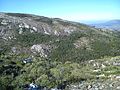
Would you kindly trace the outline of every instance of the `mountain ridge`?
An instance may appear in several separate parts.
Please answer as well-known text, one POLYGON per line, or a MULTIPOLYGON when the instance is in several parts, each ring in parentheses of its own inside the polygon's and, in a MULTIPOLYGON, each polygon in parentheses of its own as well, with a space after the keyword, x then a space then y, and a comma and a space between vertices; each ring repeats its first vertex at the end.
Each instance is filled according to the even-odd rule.
POLYGON ((118 19, 114 20, 111 20, 104 23, 93 24, 91 24, 97 28, 100 28, 112 30, 120 31, 120 26, 119 28, 120 24, 120 20, 118 19))

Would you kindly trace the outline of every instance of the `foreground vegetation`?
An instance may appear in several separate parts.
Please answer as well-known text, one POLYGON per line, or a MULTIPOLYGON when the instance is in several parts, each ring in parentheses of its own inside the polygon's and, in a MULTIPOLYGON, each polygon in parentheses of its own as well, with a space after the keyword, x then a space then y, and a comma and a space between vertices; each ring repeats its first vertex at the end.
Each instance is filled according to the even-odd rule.
MULTIPOLYGON (((6 51, 1 51, 0 60, 0 83, 1 87, 0 87, 2 90, 6 90, 9 88, 15 89, 22 90, 25 85, 28 85, 33 82, 37 84, 38 85, 45 87, 50 88, 56 87, 60 85, 69 85, 69 84, 78 82, 83 81, 93 81, 99 78, 104 80, 108 78, 109 75, 119 75, 120 73, 119 68, 120 70, 119 66, 108 65, 107 64, 105 68, 97 67, 93 67, 93 66, 97 61, 99 65, 100 64, 106 61, 111 62, 108 60, 112 58, 104 58, 106 57, 119 55, 120 52, 118 52, 119 48, 119 42, 120 44, 118 37, 114 37, 114 35, 112 38, 99 36, 99 40, 93 37, 97 37, 96 35, 94 36, 89 36, 89 34, 74 33, 70 36, 64 37, 57 37, 53 36, 51 37, 43 35, 41 36, 37 34, 27 34, 27 36, 26 35, 20 36, 19 37, 18 41, 14 41, 18 44, 24 47, 28 47, 36 43, 46 43, 53 44, 57 46, 57 48, 53 50, 49 56, 49 58, 43 58, 38 55, 39 56, 36 56, 32 57, 32 62, 25 64, 21 61, 26 58, 31 57, 31 54, 23 53, 17 54, 11 53, 13 52, 8 53, 9 49, 9 46, 4 49, 6 51), (89 43, 89 45, 83 47, 77 48, 72 44, 81 37, 86 37, 93 38, 95 39, 89 43), (91 61, 89 60, 95 60, 95 62, 91 64, 87 62, 91 61), (95 72, 93 71, 97 69, 101 69, 100 70, 99 72, 95 72), (87 46, 90 46, 91 49, 87 49, 87 46), (105 76, 99 77, 99 75, 103 75, 105 76), (57 42, 56 39, 60 39, 57 42), (29 37, 30 38, 23 38, 25 37, 29 37), (33 39, 35 39, 34 43, 33 39), (50 43, 48 42, 51 41, 50 43), (101 58, 103 59, 98 59, 101 58)), ((119 56, 117 59, 120 60, 119 56)), ((111 61, 113 63, 114 61, 115 60, 111 61)))
POLYGON ((76 83, 82 81, 87 81, 102 80, 100 79, 105 80, 111 78, 110 76, 119 75, 120 73, 120 67, 118 66, 113 65, 113 63, 117 61, 118 62, 120 61, 120 57, 112 57, 100 59, 92 60, 82 63, 78 63, 69 61, 65 61, 64 63, 60 61, 52 61, 47 59, 43 59, 40 57, 38 57, 34 58, 32 62, 30 63, 25 64, 20 61, 13 60, 17 58, 13 56, 2 56, 1 59, 0 64, 1 62, 0 68, 1 72, 0 76, 0 83, 1 87, 0 87, 2 90, 6 90, 9 88, 17 90, 18 89, 22 90, 25 85, 29 85, 32 82, 36 83, 36 84, 44 87, 51 88, 57 87, 60 85, 68 85, 72 83, 76 83), (104 66, 104 67, 102 66, 103 64, 104 66), (107 63, 108 62, 110 63, 107 63))

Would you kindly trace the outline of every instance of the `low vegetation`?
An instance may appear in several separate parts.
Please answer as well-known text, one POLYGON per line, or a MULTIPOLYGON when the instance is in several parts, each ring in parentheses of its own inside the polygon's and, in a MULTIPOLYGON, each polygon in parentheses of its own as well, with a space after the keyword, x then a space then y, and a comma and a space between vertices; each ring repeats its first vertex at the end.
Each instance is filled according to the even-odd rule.
MULTIPOLYGON (((51 34, 47 34, 40 32, 30 32, 30 28, 25 29, 24 27, 22 35, 18 33, 19 28, 14 28, 9 30, 15 31, 15 32, 11 34, 15 37, 11 40, 10 37, 3 39, 1 35, 0 42, 0 90, 22 90, 31 83, 33 82, 39 86, 45 87, 49 89, 61 86, 67 88, 66 85, 69 85, 81 82, 82 81, 90 82, 92 83, 93 81, 100 80, 104 81, 113 78, 115 78, 115 76, 119 76, 120 72, 120 38, 120 34, 115 32, 98 30, 89 26, 77 23, 64 21, 62 20, 56 19, 52 19, 44 17, 38 18, 38 16, 31 18, 34 16, 30 15, 31 16, 24 14, 13 14, 7 13, 7 15, 13 16, 17 18, 22 18, 20 19, 27 17, 34 19, 38 22, 40 21, 45 24, 45 23, 49 25, 53 25, 53 21, 55 20, 59 23, 57 29, 59 29, 59 25, 62 26, 72 26, 77 27, 78 31, 73 32, 68 35, 64 34, 57 35, 51 34), (49 53, 50 52, 48 56, 46 57, 41 57, 40 54, 36 54, 31 51, 31 47, 34 45, 35 46, 41 46, 41 47, 37 47, 44 55, 45 48, 42 47, 43 43, 43 46, 51 46, 51 50, 47 49, 49 53), (24 62, 24 61, 30 59, 28 62, 24 62)), ((1 33, 5 35, 4 36, 8 35, 7 30, 5 33, 1 33)), ((0 24, 1 27, 3 25, 1 24, 0 24)))

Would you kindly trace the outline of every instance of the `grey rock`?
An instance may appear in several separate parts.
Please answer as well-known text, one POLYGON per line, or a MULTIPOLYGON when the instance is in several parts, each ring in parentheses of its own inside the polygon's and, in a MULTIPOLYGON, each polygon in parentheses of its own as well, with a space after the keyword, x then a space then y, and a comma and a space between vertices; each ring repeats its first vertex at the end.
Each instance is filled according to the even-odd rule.
POLYGON ((42 57, 43 57, 47 58, 49 54, 51 51, 51 46, 50 45, 40 44, 36 44, 38 45, 34 45, 31 47, 31 51, 35 54, 37 54, 37 53, 42 57))

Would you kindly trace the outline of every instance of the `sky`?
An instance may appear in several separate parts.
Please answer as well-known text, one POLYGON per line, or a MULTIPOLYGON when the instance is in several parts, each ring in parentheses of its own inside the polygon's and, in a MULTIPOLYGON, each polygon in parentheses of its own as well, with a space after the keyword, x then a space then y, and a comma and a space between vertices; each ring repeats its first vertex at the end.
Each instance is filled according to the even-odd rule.
POLYGON ((5 12, 20 13, 24 13, 33 14, 37 15, 50 17, 55 18, 61 18, 67 20, 73 21, 86 20, 105 20, 120 19, 120 0, 0 0, 0 12, 5 12))

